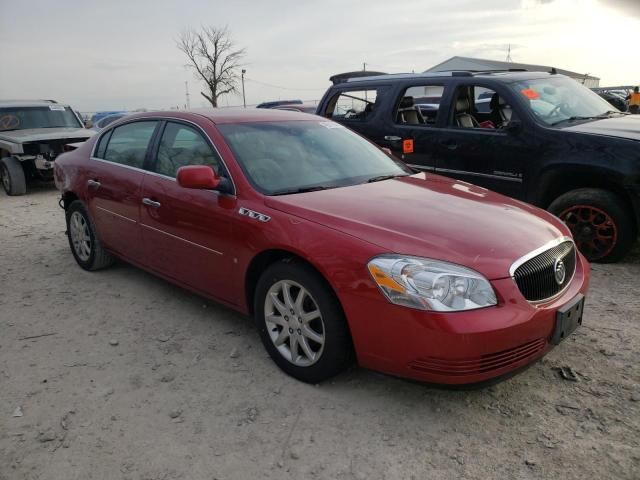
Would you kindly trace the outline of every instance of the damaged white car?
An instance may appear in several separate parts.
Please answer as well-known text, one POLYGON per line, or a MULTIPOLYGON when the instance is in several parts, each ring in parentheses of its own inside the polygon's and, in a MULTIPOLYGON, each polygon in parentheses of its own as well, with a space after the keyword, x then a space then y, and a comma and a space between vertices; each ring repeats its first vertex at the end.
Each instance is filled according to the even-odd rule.
POLYGON ((26 101, 10 100, 0 100, 0 175, 3 187, 8 195, 24 195, 27 190, 27 182, 36 179, 48 181, 53 180, 53 166, 57 155, 74 148, 68 144, 84 141, 96 132, 85 129, 77 114, 69 106, 60 104, 52 100, 31 100, 26 101))

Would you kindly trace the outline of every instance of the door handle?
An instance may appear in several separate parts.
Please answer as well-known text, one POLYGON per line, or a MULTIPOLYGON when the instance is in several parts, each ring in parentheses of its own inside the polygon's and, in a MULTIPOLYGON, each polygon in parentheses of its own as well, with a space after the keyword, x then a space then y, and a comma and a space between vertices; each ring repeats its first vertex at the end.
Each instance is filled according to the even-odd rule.
POLYGON ((161 203, 153 200, 149 198, 143 198, 142 203, 148 206, 155 208, 157 208, 161 206, 161 203))
POLYGON ((96 180, 91 179, 87 181, 88 188, 89 187, 94 188, 98 188, 102 185, 101 184, 100 182, 96 180))
POLYGON ((440 143, 445 146, 450 150, 454 150, 458 148, 458 145, 456 141, 454 140, 445 140, 440 143))
POLYGON ((390 135, 386 135, 388 136, 384 136, 384 140, 392 142, 398 142, 402 140, 402 138, 398 136, 390 135))

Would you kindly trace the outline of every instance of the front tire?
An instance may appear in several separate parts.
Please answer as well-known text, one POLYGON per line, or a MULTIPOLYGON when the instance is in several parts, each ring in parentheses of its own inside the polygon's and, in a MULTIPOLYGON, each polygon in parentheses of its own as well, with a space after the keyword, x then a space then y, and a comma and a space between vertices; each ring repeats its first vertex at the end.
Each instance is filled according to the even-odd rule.
POLYGON ((297 379, 307 383, 317 383, 334 376, 343 370, 353 361, 353 349, 350 334, 340 303, 332 290, 318 273, 307 265, 294 261, 280 261, 268 267, 260 278, 257 284, 254 305, 255 319, 263 344, 273 360, 284 372, 297 379))
POLYGON ((630 210, 621 198, 609 191, 591 188, 582 188, 565 193, 552 202, 548 209, 552 213, 559 217, 571 230, 579 250, 591 262, 609 263, 619 261, 630 251, 637 236, 636 226, 630 210))
POLYGON ((103 248, 101 243, 98 238, 95 228, 83 203, 78 200, 74 200, 69 206, 66 211, 67 235, 72 253, 77 263, 84 269, 89 271, 93 271, 105 268, 114 263, 114 257, 103 248))
POLYGON ((17 196, 26 194, 26 179, 24 170, 20 161, 14 157, 5 157, 0 160, 0 175, 3 187, 6 193, 11 196, 17 196))

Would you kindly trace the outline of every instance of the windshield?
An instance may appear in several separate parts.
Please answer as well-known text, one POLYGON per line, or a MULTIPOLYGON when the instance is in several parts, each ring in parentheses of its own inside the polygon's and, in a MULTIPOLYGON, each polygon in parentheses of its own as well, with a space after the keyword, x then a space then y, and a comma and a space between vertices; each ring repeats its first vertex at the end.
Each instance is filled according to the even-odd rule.
POLYGON ((556 125, 572 120, 579 120, 605 116, 613 112, 618 114, 618 110, 595 93, 574 80, 567 77, 554 76, 554 77, 522 81, 512 84, 512 88, 526 99, 531 109, 537 118, 548 125, 556 125))
POLYGON ((37 107, 14 107, 0 108, 0 131, 63 127, 72 128, 83 128, 71 108, 53 104, 49 106, 37 107))
POLYGON ((334 122, 298 121, 284 121, 217 125, 251 183, 261 192, 268 195, 295 193, 301 191, 346 186, 364 182, 382 180, 388 177, 411 174, 410 170, 388 156, 376 147, 356 134, 334 122))

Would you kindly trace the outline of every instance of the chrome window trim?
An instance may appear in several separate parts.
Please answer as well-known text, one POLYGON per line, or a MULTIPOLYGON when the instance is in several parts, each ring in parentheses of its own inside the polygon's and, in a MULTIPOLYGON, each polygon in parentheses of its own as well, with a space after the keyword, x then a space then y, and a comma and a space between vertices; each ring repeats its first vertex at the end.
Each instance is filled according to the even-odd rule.
POLYGON ((93 156, 97 147, 104 136, 114 129, 127 124, 142 121, 154 120, 160 122, 173 120, 180 122, 187 123, 194 126, 207 139, 219 158, 227 173, 232 184, 233 189, 233 193, 227 195, 237 197, 237 190, 235 182, 231 173, 223 157, 214 142, 204 129, 192 121, 180 118, 164 116, 145 116, 136 118, 125 122, 112 125, 107 126, 104 130, 100 132, 99 137, 94 144, 90 156, 90 160, 98 160, 113 165, 117 165, 121 166, 153 175, 158 176, 176 181, 175 177, 170 177, 156 172, 113 162, 93 156))
POLYGON ((141 223, 138 225, 165 235, 184 242, 193 246, 195 246, 213 253, 221 256, 224 255, 222 252, 206 247, 202 245, 183 238, 172 234, 163 230, 159 229, 143 223, 141 223))

